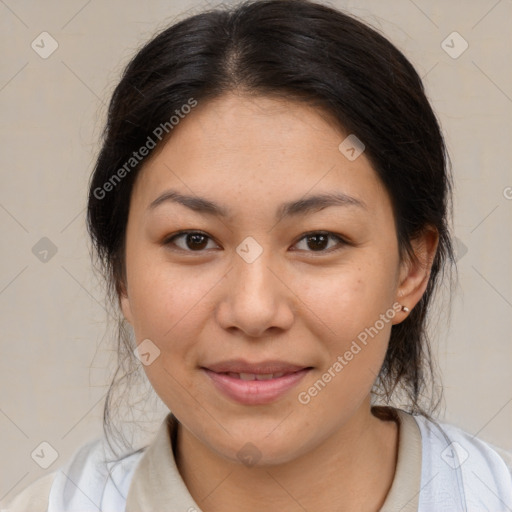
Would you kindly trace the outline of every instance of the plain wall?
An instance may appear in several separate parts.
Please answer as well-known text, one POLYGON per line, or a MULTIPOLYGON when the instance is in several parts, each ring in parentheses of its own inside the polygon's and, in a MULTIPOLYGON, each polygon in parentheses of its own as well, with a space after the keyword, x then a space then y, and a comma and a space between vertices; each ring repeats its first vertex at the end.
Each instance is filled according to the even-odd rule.
MULTIPOLYGON (((103 403, 114 362, 112 332, 107 332, 103 288, 92 272, 85 223, 87 184, 97 152, 105 114, 105 106, 122 69, 138 47, 160 29, 208 5, 199 1, 39 1, 0 2, 0 35, 2 54, 0 73, 0 167, 1 171, 0 216, 2 243, 0 274, 1 343, 0 378, 0 500, 9 498, 37 478, 61 466, 83 442, 102 435, 103 403), (43 441, 49 442, 60 455, 45 471, 30 456, 43 441), (45 30, 58 42, 58 49, 44 60, 30 45, 45 30), (32 251, 52 246, 41 239, 46 236, 58 251, 44 263, 32 251)), ((507 450, 512 450, 512 170, 512 44, 512 2, 505 0, 446 1, 441 0, 339 1, 331 3, 361 17, 390 38, 417 67, 444 130, 455 176, 454 229, 458 242, 460 288, 454 294, 451 321, 443 319, 449 312, 441 308, 432 321, 435 348, 445 392, 445 411, 440 418, 507 450), (441 42, 456 30, 470 46, 457 59, 449 56, 441 42)), ((146 409, 148 437, 153 434, 167 410, 157 398, 146 409)), ((453 52, 461 49, 462 39, 448 40, 453 52)))

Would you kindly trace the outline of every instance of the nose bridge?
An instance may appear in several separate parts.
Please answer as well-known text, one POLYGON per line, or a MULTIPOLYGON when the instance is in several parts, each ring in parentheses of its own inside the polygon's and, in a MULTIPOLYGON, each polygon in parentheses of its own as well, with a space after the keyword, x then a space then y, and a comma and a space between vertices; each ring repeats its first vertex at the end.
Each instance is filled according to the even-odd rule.
POLYGON ((269 248, 262 245, 254 238, 250 236, 244 239, 236 249, 235 263, 234 265, 235 283, 232 283, 236 292, 242 290, 244 294, 255 299, 262 299, 264 295, 267 300, 272 297, 274 289, 274 284, 275 276, 270 270, 273 258, 269 248))
POLYGON ((252 336, 259 336, 270 327, 287 328, 292 318, 291 312, 286 305, 285 288, 276 276, 275 259, 269 248, 261 245, 253 237, 247 237, 236 249, 232 269, 228 275, 227 288, 219 319, 225 328, 237 326, 236 327, 252 336))

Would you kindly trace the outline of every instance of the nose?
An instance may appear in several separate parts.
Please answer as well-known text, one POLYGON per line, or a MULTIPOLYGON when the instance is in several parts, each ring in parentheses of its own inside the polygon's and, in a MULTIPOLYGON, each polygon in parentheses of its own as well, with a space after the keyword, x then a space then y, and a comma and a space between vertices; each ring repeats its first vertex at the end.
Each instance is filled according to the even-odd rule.
POLYGON ((270 254, 270 250, 266 249, 256 260, 249 262, 236 253, 232 269, 226 274, 222 299, 217 310, 217 318, 220 325, 227 330, 239 330, 251 338, 263 337, 267 331, 275 336, 277 330, 286 330, 290 328, 293 322, 294 316, 293 300, 294 294, 286 284, 286 277, 280 272, 270 254))

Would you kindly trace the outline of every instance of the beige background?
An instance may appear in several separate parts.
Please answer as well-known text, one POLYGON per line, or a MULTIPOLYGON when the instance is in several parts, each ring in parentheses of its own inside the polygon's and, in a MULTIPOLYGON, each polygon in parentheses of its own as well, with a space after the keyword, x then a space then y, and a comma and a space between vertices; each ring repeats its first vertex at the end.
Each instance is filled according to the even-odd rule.
MULTIPOLYGON (((60 455, 46 471, 56 470, 86 440, 102 435, 101 422, 106 385, 113 360, 111 333, 107 331, 102 286, 92 275, 85 226, 86 185, 96 155, 106 104, 122 68, 138 46, 167 24, 200 10, 207 2, 193 1, 31 1, 0 0, 0 43, 3 50, 0 72, 0 163, 1 174, 0 213, 3 246, 0 273, 0 303, 2 331, 0 373, 0 500, 10 497, 46 472, 32 460, 30 453, 46 440, 60 455), (49 32, 59 45, 54 54, 43 60, 30 46, 43 30, 49 32), (31 250, 42 237, 50 238, 58 252, 44 264, 31 250)), ((454 228, 459 242, 460 288, 454 298, 451 324, 445 311, 432 322, 437 331, 436 348, 445 388, 445 414, 440 418, 512 451, 512 263, 512 198, 512 157, 511 115, 512 111, 512 2, 508 0, 446 1, 442 0, 350 1, 341 0, 331 3, 361 17, 388 36, 407 55, 425 79, 426 89, 445 130, 456 179, 454 228), (455 30, 470 44, 467 50, 455 60, 444 51, 440 43, 455 30)), ((156 399, 140 413, 151 436, 166 410, 156 399)), ((462 41, 454 41, 456 51, 462 41)))

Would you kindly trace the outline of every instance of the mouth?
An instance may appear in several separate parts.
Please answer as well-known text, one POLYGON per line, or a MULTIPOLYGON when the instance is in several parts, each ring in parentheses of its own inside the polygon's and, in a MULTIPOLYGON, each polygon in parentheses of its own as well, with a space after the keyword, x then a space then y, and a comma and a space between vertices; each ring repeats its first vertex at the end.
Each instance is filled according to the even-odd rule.
POLYGON ((271 403, 284 396, 304 378, 313 368, 307 366, 303 366, 276 361, 269 361, 253 364, 238 360, 201 367, 201 369, 213 384, 215 389, 231 400, 244 405, 261 405, 271 403))
POLYGON ((259 380, 257 381, 269 380, 282 377, 287 374, 283 372, 266 374, 242 373, 226 372, 221 372, 220 375, 226 375, 230 377, 246 381, 250 381, 259 380))

